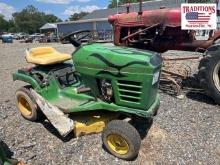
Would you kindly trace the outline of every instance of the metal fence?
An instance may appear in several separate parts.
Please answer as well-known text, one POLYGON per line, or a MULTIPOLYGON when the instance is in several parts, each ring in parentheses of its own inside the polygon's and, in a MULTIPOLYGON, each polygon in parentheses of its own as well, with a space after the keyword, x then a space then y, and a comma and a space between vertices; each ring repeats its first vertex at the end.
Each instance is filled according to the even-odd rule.
POLYGON ((100 40, 103 41, 113 41, 113 35, 114 35, 112 30, 104 30, 102 31, 93 31, 94 39, 100 40), (98 36, 95 36, 96 35, 98 36))

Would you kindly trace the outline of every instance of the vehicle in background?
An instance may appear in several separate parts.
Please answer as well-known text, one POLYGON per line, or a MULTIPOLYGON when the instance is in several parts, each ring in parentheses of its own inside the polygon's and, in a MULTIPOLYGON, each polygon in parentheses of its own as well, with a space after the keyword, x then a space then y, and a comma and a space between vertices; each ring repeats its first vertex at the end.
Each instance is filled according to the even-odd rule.
POLYGON ((113 16, 109 16, 109 22, 113 25, 114 29, 114 45, 123 45, 125 46, 146 49, 162 53, 170 50, 174 50, 195 51, 204 52, 211 46, 220 41, 220 30, 202 30, 198 31, 192 30, 181 30, 181 8, 165 8, 163 7, 158 9, 142 11, 142 9, 138 12, 134 12, 117 14, 113 16))
POLYGON ((3 43, 13 43, 13 35, 9 34, 4 34, 1 36, 2 42, 3 43))
POLYGON ((53 42, 57 42, 58 40, 58 38, 56 34, 51 34, 47 35, 49 34, 33 33, 35 34, 29 35, 29 36, 25 38, 25 43, 31 43, 35 42, 44 43, 53 42))
POLYGON ((14 37, 12 38, 18 40, 19 36, 18 38, 18 33, 16 33, 12 36, 14 37))
POLYGON ((29 40, 33 39, 32 40, 32 42, 40 42, 45 36, 45 34, 37 33, 33 33, 35 34, 29 35, 29 40))
POLYGON ((21 32, 22 33, 18 33, 14 34, 13 39, 20 40, 27 38, 29 35, 29 34, 21 32))
POLYGON ((46 35, 39 33, 33 33, 35 34, 31 34, 30 37, 35 38, 33 39, 43 37, 46 35))
POLYGON ((51 33, 49 35, 45 36, 47 38, 47 42, 58 42, 58 38, 57 34, 51 33))

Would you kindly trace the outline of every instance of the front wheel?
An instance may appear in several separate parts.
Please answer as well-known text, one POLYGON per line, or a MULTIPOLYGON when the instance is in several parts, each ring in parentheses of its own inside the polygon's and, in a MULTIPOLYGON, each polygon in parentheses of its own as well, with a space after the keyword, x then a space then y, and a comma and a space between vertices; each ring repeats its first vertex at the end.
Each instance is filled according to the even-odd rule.
POLYGON ((214 99, 216 103, 220 104, 220 45, 214 45, 207 49, 206 53, 205 51, 205 56, 200 62, 198 75, 199 75, 200 84, 204 90, 205 90, 207 95, 214 99))
POLYGON ((121 159, 127 160, 131 160, 137 157, 140 148, 141 140, 140 136, 138 132, 133 126, 126 122, 121 120, 114 120, 110 122, 109 122, 104 130, 102 134, 102 140, 107 150, 113 155, 121 159))
POLYGON ((23 117, 30 121, 35 121, 41 118, 39 117, 42 117, 42 114, 37 105, 35 101, 33 96, 31 94, 29 88, 25 87, 23 87, 16 91, 15 95, 15 99, 17 107, 23 117))

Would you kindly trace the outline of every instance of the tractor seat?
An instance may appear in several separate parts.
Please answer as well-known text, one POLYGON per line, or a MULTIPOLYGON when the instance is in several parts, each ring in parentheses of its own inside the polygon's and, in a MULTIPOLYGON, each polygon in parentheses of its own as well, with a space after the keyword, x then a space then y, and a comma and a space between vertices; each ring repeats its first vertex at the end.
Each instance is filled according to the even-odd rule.
POLYGON ((50 65, 60 63, 68 60, 71 59, 71 55, 67 54, 64 54, 60 53, 53 48, 51 47, 40 47, 36 48, 32 48, 31 50, 26 50, 26 59, 28 63, 30 63, 38 65, 50 65))

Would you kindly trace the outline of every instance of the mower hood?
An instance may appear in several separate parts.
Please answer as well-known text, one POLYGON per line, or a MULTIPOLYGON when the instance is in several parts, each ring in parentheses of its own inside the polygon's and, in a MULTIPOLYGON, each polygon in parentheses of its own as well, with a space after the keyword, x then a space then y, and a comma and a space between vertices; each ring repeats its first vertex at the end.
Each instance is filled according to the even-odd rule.
POLYGON ((160 54, 150 51, 146 51, 133 48, 115 46, 112 44, 100 44, 96 43, 82 46, 78 51, 73 54, 73 60, 76 70, 81 76, 86 85, 92 89, 98 91, 99 85, 95 85, 97 81, 95 80, 110 80, 114 91, 115 103, 118 105, 134 108, 143 109, 147 110, 155 101, 157 96, 157 92, 159 81, 159 77, 161 69, 162 61, 160 54))
POLYGON ((94 44, 90 44, 82 46, 78 51, 74 53, 73 58, 74 64, 76 68, 88 68, 103 71, 117 72, 118 71, 121 73, 140 73, 151 74, 155 72, 161 65, 162 64, 162 60, 160 54, 150 51, 142 50, 134 48, 123 47, 115 46, 112 44, 100 44, 96 43, 94 44))

